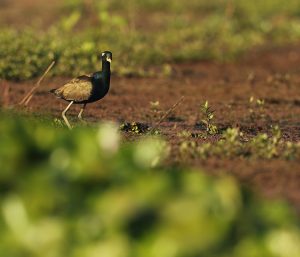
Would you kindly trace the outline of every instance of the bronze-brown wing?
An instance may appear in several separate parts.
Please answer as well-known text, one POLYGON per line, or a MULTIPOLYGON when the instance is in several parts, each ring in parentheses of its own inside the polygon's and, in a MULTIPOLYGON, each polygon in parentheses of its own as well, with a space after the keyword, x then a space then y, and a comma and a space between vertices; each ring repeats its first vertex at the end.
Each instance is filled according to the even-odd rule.
POLYGON ((88 100, 92 92, 92 77, 85 75, 73 79, 69 82, 63 86, 55 90, 55 95, 64 99, 70 101, 80 102, 88 100))
POLYGON ((82 75, 77 77, 73 79, 68 83, 71 83, 81 81, 91 81, 93 74, 89 74, 87 75, 82 75))

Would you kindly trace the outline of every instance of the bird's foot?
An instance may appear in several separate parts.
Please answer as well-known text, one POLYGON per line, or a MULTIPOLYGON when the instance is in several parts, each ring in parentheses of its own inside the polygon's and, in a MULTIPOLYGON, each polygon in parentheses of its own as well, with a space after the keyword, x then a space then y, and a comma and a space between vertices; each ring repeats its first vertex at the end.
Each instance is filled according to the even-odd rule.
POLYGON ((70 124, 69 122, 65 122, 69 130, 72 130, 73 128, 70 124))
POLYGON ((69 122, 65 115, 63 115, 63 120, 64 118, 65 123, 69 129, 70 130, 72 130, 72 127, 69 122))

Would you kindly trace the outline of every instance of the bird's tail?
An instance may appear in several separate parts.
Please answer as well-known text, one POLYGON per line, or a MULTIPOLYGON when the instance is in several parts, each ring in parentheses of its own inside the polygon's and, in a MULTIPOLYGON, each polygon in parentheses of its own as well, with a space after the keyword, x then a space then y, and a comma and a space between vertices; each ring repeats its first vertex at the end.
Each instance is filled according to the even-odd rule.
POLYGON ((57 89, 51 89, 49 92, 54 94, 56 97, 61 98, 62 96, 61 97, 61 92, 57 89))

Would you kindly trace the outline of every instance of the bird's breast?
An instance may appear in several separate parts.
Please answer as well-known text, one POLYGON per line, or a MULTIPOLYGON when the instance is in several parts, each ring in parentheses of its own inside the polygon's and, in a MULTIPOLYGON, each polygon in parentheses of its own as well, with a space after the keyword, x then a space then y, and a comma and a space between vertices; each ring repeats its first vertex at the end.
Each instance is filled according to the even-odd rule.
POLYGON ((93 83, 92 92, 89 101, 96 101, 101 99, 108 93, 109 89, 109 83, 110 82, 106 83, 102 81, 98 81, 98 83, 96 82, 93 83))

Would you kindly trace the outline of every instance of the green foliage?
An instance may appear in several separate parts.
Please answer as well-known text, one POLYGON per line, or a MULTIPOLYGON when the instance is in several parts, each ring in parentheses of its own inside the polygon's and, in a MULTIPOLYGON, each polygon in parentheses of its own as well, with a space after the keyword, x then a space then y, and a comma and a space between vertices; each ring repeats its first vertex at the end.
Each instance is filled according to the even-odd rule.
POLYGON ((218 129, 216 125, 213 124, 214 116, 214 111, 212 110, 211 109, 209 105, 207 100, 201 107, 201 112, 203 117, 201 121, 204 125, 205 125, 207 134, 212 135, 214 135, 218 133, 218 129))
POLYGON ((49 42, 45 37, 37 35, 29 31, 19 32, 12 30, 5 30, 0 31, 0 78, 15 79, 28 79, 40 75, 43 69, 45 70, 50 63, 55 57, 56 53, 54 50, 53 43, 49 42))
POLYGON ((251 140, 249 145, 250 151, 254 153, 258 156, 263 158, 270 159, 279 155, 279 148, 282 143, 281 140, 282 133, 278 126, 276 126, 272 128, 272 137, 268 137, 268 135, 264 133, 258 135, 251 140))
POLYGON ((52 74, 73 76, 99 69, 100 64, 96 56, 103 50, 110 49, 114 54, 113 70, 119 75, 134 75, 145 76, 158 75, 154 66, 161 65, 161 75, 170 75, 169 62, 211 59, 224 61, 232 58, 252 47, 266 43, 280 43, 300 39, 300 32, 299 5, 298 0, 280 1, 267 0, 263 1, 213 0, 208 2, 203 0, 194 0, 186 2, 179 0, 166 0, 162 1, 152 0, 108 1, 84 0, 68 1, 63 4, 64 16, 58 18, 48 29, 41 31, 26 29, 19 31, 12 29, 0 29, 0 78, 22 80, 35 77, 42 73, 53 58, 59 61, 52 74))
POLYGON ((27 121, 1 114, 0 125, 0 229, 0 255, 16 257, 31 256, 42 257, 92 257, 96 256, 113 257, 142 256, 149 257, 221 256, 277 257, 297 257, 300 253, 300 240, 299 221, 286 204, 279 202, 268 202, 258 199, 243 189, 231 177, 209 178, 198 172, 189 170, 165 170, 157 165, 166 153, 166 144, 159 140, 150 138, 127 144, 121 144, 117 127, 111 123, 92 128, 78 128, 71 131, 40 124, 36 120, 27 121))
POLYGON ((185 140, 181 143, 180 150, 183 157, 191 156, 195 158, 199 157, 205 159, 212 156, 220 158, 237 158, 241 157, 248 158, 264 159, 281 158, 292 160, 300 158, 300 150, 299 143, 285 142, 282 139, 282 133, 278 126, 272 127, 272 136, 269 136, 265 133, 261 133, 249 139, 245 138, 242 132, 235 128, 229 128, 223 132, 221 139, 214 143, 205 143, 199 144, 194 141, 185 140))
POLYGON ((149 132, 150 131, 150 127, 147 125, 142 123, 134 122, 128 123, 130 122, 127 122, 120 125, 120 130, 123 131, 132 133, 137 134, 144 134, 149 132))
POLYGON ((258 119, 266 117, 265 116, 265 103, 264 99, 255 99, 252 95, 249 100, 249 111, 251 120, 254 121, 258 119))

